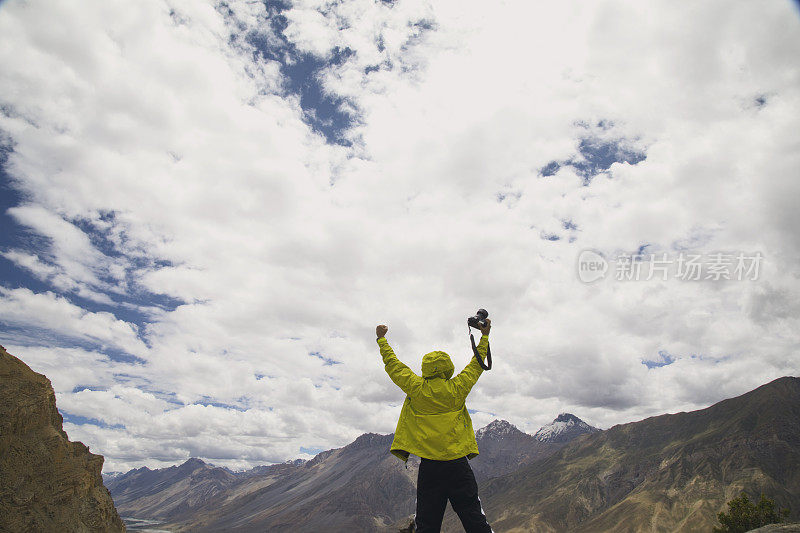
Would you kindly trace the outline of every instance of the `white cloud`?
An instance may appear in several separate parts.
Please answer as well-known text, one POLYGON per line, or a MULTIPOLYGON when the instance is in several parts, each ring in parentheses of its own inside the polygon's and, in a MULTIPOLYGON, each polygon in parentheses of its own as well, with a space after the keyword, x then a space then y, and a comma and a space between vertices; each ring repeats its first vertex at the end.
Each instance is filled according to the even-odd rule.
POLYGON ((166 463, 194 454, 236 466, 299 457, 299 448, 342 446, 364 431, 392 431, 403 396, 384 375, 371 330, 385 322, 397 354, 414 369, 431 349, 445 349, 460 368, 471 356, 463 321, 478 305, 492 312, 495 365, 469 397, 477 427, 501 416, 532 432, 565 410, 603 427, 663 412, 698 408, 785 374, 796 374, 798 283, 793 273, 800 255, 796 204, 798 75, 794 53, 800 39, 790 3, 703 3, 688 11, 663 3, 546 3, 398 2, 392 4, 357 0, 342 3, 296 2, 288 12, 285 35, 298 50, 329 59, 337 48, 354 52, 318 74, 326 89, 355 114, 351 148, 329 145, 304 122, 298 96, 287 94, 278 63, 254 58, 248 37, 279 44, 261 3, 233 2, 227 15, 199 2, 68 3, 7 2, 0 13, 0 93, 5 110, 0 127, 15 143, 7 167, 28 201, 11 212, 19 222, 52 240, 46 250, 6 249, 2 255, 59 290, 92 299, 165 293, 186 303, 161 312, 143 302, 151 321, 141 331, 108 313, 87 312, 57 294, 3 288, 0 310, 4 321, 119 347, 146 360, 122 380, 115 364, 83 351, 72 354, 79 378, 69 379, 27 338, 16 355, 38 360, 59 385, 59 408, 115 427, 69 426, 68 432, 107 456, 107 470, 166 463), (760 251, 765 258, 760 280, 744 282, 579 282, 575 273, 576 256, 583 248, 632 252, 642 245, 669 252, 684 244, 705 251, 760 251), (638 165, 616 163, 588 185, 567 161, 579 161, 582 138, 616 142, 647 155, 638 165), (115 253, 99 250, 77 224, 79 220, 104 236, 115 253), (677 357, 669 366, 647 369, 641 360, 656 360, 661 349, 677 357), (554 176, 541 177, 538 171, 553 160, 563 164, 554 176))
MULTIPOLYGON (((76 348, 6 345, 7 351, 12 354, 24 354, 24 360, 33 370, 46 376, 51 382, 58 398, 62 395, 67 395, 77 388, 80 390, 88 386, 100 388, 109 388, 122 381, 143 384, 141 378, 137 375, 141 370, 141 365, 116 362, 103 353, 76 348)), ((64 410, 59 400, 58 406, 64 410)))
POLYGON ((21 328, 31 327, 63 337, 70 338, 74 340, 101 344, 105 348, 122 350, 130 355, 141 357, 147 350, 145 344, 139 339, 136 326, 118 319, 110 312, 90 312, 51 292, 43 293, 34 293, 26 288, 12 289, 0 288, 0 315, 4 323, 21 328))
POLYGON ((103 304, 112 305, 113 301, 105 292, 122 293, 125 280, 125 266, 104 255, 94 247, 86 233, 73 224, 39 206, 26 206, 10 208, 7 213, 21 225, 26 227, 38 234, 47 236, 50 240, 50 252, 44 254, 57 264, 51 264, 44 261, 39 256, 12 250, 3 254, 9 260, 33 273, 37 278, 50 283, 59 291, 76 294, 84 298, 103 304))

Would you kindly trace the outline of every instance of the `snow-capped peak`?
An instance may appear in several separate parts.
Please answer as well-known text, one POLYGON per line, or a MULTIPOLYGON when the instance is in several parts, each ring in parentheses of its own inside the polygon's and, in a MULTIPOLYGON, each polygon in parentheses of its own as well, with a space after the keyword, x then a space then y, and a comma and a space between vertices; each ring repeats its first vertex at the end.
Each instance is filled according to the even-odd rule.
POLYGON ((519 431, 514 425, 504 420, 494 420, 489 424, 476 432, 476 438, 480 438, 488 436, 497 437, 502 437, 519 431))
POLYGON ((581 434, 598 431, 597 428, 590 426, 574 415, 569 413, 561 413, 553 422, 540 428, 533 436, 538 440, 544 442, 555 442, 569 440, 581 434))

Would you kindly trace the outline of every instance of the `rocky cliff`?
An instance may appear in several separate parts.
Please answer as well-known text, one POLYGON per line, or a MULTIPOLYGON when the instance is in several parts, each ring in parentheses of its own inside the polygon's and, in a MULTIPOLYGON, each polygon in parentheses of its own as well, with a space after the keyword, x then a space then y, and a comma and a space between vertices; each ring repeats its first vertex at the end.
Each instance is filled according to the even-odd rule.
POLYGON ((54 391, 49 380, 43 375, 33 372, 27 365, 0 346, 0 531, 20 532, 35 531, 84 532, 124 532, 125 528, 101 479, 103 457, 89 452, 89 448, 79 442, 70 442, 62 427, 63 420, 56 407, 54 391))

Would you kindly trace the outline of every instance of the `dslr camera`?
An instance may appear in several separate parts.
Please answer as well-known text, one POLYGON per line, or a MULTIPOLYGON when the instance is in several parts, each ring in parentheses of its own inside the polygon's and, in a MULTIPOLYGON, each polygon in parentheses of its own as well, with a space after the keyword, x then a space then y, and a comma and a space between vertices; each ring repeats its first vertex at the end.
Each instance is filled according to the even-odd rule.
POLYGON ((479 309, 475 316, 469 317, 467 321, 469 326, 477 329, 481 329, 487 326, 486 321, 488 317, 488 312, 484 309, 479 309))

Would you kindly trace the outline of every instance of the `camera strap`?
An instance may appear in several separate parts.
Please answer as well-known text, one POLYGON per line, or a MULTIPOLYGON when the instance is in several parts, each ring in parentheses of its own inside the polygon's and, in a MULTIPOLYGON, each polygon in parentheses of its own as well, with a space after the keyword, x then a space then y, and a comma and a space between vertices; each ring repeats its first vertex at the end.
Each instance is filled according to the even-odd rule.
POLYGON ((486 370, 490 370, 492 367, 492 362, 490 346, 487 339, 487 345, 486 360, 488 363, 488 365, 484 363, 479 354, 475 343, 473 334, 470 331, 470 336, 472 348, 474 355, 482 369, 486 370))

